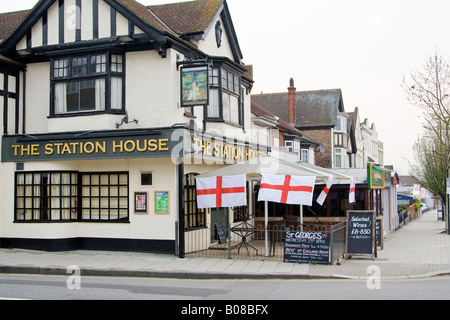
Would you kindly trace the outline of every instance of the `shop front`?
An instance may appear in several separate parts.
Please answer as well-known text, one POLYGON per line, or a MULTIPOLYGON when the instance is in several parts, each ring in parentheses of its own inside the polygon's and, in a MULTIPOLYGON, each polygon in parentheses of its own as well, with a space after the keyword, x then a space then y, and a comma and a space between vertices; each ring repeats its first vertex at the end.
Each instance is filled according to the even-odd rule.
POLYGON ((13 170, 3 170, 4 183, 9 185, 3 195, 3 205, 1 246, 54 251, 77 249, 92 249, 161 252, 174 252, 174 222, 178 219, 177 186, 177 167, 170 156, 177 144, 171 139, 172 131, 166 129, 147 131, 83 132, 57 135, 13 136, 3 137, 2 154, 3 167, 9 167, 13 170))
MULTIPOLYGON (((195 193, 195 176, 238 160, 238 156, 255 157, 262 153, 248 144, 235 140, 235 144, 227 143, 222 137, 208 137, 213 143, 203 143, 199 153, 193 151, 200 143, 199 137, 186 128, 163 128, 159 130, 137 130, 101 132, 79 132, 54 135, 23 135, 3 137, 2 150, 3 169, 8 167, 12 170, 4 170, 4 178, 11 186, 3 195, 5 212, 10 212, 11 216, 3 214, 2 221, 1 247, 17 247, 31 249, 55 251, 76 249, 134 251, 175 253, 178 241, 188 243, 190 238, 198 232, 208 234, 213 241, 217 236, 215 226, 225 221, 225 210, 201 210, 197 208, 195 193)), ((191 252, 197 248, 186 248, 191 252)))

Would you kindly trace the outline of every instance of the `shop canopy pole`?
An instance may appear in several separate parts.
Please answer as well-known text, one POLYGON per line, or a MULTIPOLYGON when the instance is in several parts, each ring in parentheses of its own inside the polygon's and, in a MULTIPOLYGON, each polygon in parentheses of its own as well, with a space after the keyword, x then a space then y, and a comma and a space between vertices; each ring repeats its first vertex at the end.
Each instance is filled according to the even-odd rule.
POLYGON ((266 201, 264 202, 265 220, 265 255, 266 257, 269 256, 268 238, 268 201, 266 201))
POLYGON ((300 205, 300 225, 301 229, 299 230, 303 231, 303 205, 300 205))

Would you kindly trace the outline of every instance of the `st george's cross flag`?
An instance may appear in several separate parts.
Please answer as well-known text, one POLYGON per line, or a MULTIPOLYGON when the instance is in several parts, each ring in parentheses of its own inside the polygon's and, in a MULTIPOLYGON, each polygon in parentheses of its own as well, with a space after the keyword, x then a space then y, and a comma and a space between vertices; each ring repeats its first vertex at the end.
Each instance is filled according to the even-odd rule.
POLYGON ((356 182, 356 178, 352 178, 351 181, 350 186, 349 199, 349 203, 354 203, 356 202, 355 193, 356 182))
POLYGON ((267 174, 262 176, 259 193, 258 201, 268 201, 287 204, 312 205, 312 200, 316 176, 302 176, 280 175, 271 175, 267 174))
POLYGON ((316 202, 320 204, 321 205, 323 205, 324 202, 334 181, 334 176, 330 176, 327 181, 326 185, 317 199, 316 202))
POLYGON ((246 188, 246 174, 241 175, 231 176, 220 176, 201 178, 196 178, 197 204, 198 208, 202 209, 207 208, 233 207, 238 206, 243 206, 247 205, 246 188))

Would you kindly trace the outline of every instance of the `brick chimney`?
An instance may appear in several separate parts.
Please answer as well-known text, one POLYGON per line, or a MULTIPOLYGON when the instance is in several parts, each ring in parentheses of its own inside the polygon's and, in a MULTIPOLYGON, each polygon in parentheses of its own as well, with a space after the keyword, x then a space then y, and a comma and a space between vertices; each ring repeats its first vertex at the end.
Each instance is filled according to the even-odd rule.
POLYGON ((288 107, 289 123, 295 125, 296 119, 296 89, 294 86, 294 81, 291 77, 290 81, 290 85, 288 89, 288 107))

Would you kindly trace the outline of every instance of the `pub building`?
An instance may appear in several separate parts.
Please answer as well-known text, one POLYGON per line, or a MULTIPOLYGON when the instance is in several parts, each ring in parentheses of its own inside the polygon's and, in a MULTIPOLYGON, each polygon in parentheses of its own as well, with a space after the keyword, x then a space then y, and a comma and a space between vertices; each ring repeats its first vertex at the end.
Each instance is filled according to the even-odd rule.
POLYGON ((190 232, 210 232, 207 227, 223 216, 213 210, 199 210, 196 205, 195 190, 195 176, 237 161, 255 158, 265 152, 264 146, 252 141, 250 95, 252 84, 251 67, 245 66, 227 3, 223 0, 203 0, 162 5, 145 6, 134 0, 40 0, 31 10, 1 14, 0 18, 8 27, 0 32, 0 97, 4 110, 0 115, 3 126, 0 173, 0 247, 53 251, 85 249, 175 253, 177 240, 180 244, 180 257, 184 250, 183 242, 190 232))

